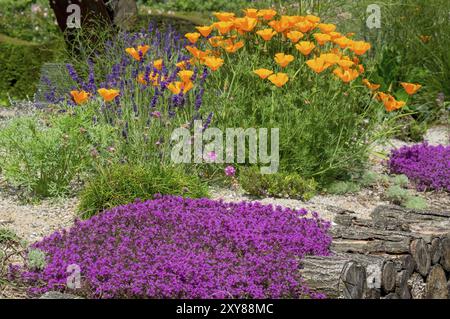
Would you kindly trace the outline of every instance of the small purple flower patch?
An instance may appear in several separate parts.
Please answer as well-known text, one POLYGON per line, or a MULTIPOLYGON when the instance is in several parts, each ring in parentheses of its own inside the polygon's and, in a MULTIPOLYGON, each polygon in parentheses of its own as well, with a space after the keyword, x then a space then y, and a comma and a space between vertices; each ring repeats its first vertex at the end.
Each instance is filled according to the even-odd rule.
POLYGON ((77 221, 70 230, 57 232, 32 246, 46 252, 47 264, 43 270, 29 270, 21 274, 33 286, 32 293, 41 293, 52 290, 67 290, 66 283, 68 277, 67 266, 75 264, 80 267, 81 289, 74 292, 90 298, 297 298, 303 296, 319 298, 324 296, 310 292, 303 283, 298 271, 300 261, 304 255, 328 255, 332 237, 327 232, 331 224, 316 217, 306 217, 308 211, 269 206, 258 203, 228 203, 206 199, 185 199, 173 196, 156 196, 154 200, 139 202, 115 208, 85 221, 77 221))
POLYGON ((437 190, 443 190, 450 191, 450 146, 445 146, 441 145, 435 146, 428 145, 427 143, 423 143, 411 146, 406 146, 391 152, 390 158, 388 164, 391 173, 396 174, 404 174, 414 183, 419 191, 424 191, 432 189, 437 190))

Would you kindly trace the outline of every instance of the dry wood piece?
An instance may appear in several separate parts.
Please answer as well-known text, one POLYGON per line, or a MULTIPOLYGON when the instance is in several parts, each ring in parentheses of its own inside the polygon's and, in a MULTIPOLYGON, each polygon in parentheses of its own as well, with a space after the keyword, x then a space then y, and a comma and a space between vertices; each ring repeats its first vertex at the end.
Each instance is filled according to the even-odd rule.
POLYGON ((395 293, 391 293, 387 295, 383 298, 386 299, 400 299, 398 295, 395 293))
POLYGON ((442 256, 440 262, 445 271, 450 272, 450 237, 446 237, 441 240, 442 256))
POLYGON ((382 279, 381 281, 382 287, 385 293, 387 293, 391 292, 395 289, 396 283, 396 279, 397 273, 394 262, 390 261, 388 261, 384 263, 382 273, 382 279))
POLYGON ((302 261, 302 268, 300 272, 307 285, 315 291, 323 293, 329 298, 335 298, 358 299, 363 298, 365 287, 366 289, 366 275, 364 267, 360 266, 356 262, 352 261, 350 257, 342 254, 322 257, 316 256, 311 256, 305 257, 302 261))
POLYGON ((426 299, 448 299, 449 295, 447 284, 447 281, 445 273, 443 269, 440 265, 433 266, 427 279, 426 286, 426 299))
POLYGON ((418 237, 410 233, 395 231, 388 231, 358 226, 346 227, 339 225, 337 225, 332 228, 331 232, 333 236, 332 250, 340 252, 359 253, 365 254, 368 253, 405 254, 409 253, 409 249, 411 240, 418 237))
POLYGON ((398 295, 400 299, 411 299, 411 294, 408 285, 408 280, 410 277, 405 269, 396 274, 396 287, 395 291, 397 295, 398 295))
POLYGON ((414 260, 410 254, 406 254, 408 255, 401 256, 399 259, 401 263, 400 264, 401 270, 405 270, 407 273, 409 278, 412 275, 415 269, 416 265, 414 260))
POLYGON ((448 234, 450 227, 450 211, 433 211, 411 210, 405 209, 398 206, 386 205, 377 207, 371 214, 373 221, 375 227, 380 229, 393 230, 409 231, 425 235, 432 234, 436 236, 440 236, 448 234))
POLYGON ((429 252, 426 244, 424 240, 422 239, 416 239, 411 242, 411 246, 410 249, 412 257, 413 257, 416 264, 416 269, 422 276, 426 276, 428 274, 431 264, 431 260, 429 252))
POLYGON ((431 243, 430 248, 430 252, 431 262, 433 265, 438 264, 442 256, 442 251, 441 240, 438 238, 434 238, 431 243))

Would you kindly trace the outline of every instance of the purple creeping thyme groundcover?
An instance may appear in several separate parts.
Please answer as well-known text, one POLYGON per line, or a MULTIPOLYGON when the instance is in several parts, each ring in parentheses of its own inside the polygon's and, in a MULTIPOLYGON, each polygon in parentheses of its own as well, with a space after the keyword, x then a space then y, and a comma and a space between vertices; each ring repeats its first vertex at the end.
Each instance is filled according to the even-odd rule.
POLYGON ((295 298, 304 296, 316 298, 323 296, 310 292, 299 276, 299 260, 307 254, 328 255, 332 237, 327 232, 331 224, 320 219, 315 212, 309 217, 307 210, 294 210, 248 202, 228 203, 206 199, 187 199, 171 196, 156 196, 153 200, 135 203, 115 208, 84 221, 77 221, 71 229, 55 233, 32 246, 46 252, 47 264, 43 271, 29 270, 22 273, 22 277, 34 286, 32 293, 40 293, 51 290, 63 290, 66 286, 67 266, 73 264, 80 265, 82 289, 77 292, 89 298, 295 298))
POLYGON ((423 191, 431 189, 450 191, 450 146, 442 146, 444 145, 433 146, 425 143, 409 146, 405 146, 391 152, 390 158, 388 164, 391 173, 398 174, 404 174, 415 184, 418 190, 423 191))

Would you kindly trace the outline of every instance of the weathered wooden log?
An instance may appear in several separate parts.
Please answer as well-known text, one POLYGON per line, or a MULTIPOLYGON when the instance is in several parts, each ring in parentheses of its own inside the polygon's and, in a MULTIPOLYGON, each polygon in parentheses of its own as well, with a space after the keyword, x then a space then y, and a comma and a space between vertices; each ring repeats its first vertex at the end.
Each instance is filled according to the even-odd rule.
POLYGON ((409 252, 410 242, 414 239, 421 238, 411 233, 396 231, 388 231, 358 226, 347 227, 339 225, 337 225, 332 228, 331 232, 333 236, 333 242, 331 247, 333 251, 353 253, 372 254, 408 254, 409 252))
POLYGON ((428 250, 428 248, 424 240, 422 239, 416 239, 411 242, 410 249, 411 254, 414 260, 416 265, 416 269, 422 276, 426 276, 428 273, 430 269, 431 265, 431 259, 430 254, 428 250))
POLYGON ((446 275, 443 269, 440 265, 434 265, 431 270, 427 278, 426 287, 426 299, 449 299, 449 293, 448 291, 446 275))
POLYGON ((441 244, 442 254, 440 262, 445 271, 450 272, 450 237, 447 236, 441 240, 441 244))
POLYGON ((365 288, 366 276, 365 269, 352 260, 348 255, 338 254, 339 255, 321 257, 317 256, 311 256, 305 257, 302 261, 302 266, 300 272, 307 285, 313 290, 324 294, 329 298, 334 298, 357 299, 363 298, 365 288))
POLYGON ((396 279, 397 273, 394 262, 390 261, 386 261, 383 266, 382 272, 382 276, 381 285, 385 293, 389 293, 393 291, 395 289, 396 285, 396 279))
POLYGON ((400 299, 400 297, 395 293, 391 293, 387 295, 383 298, 386 299, 400 299))
POLYGON ((306 283, 310 288, 317 292, 324 293, 327 297, 332 298, 361 299, 361 298, 374 299, 379 299, 381 295, 382 269, 385 258, 377 256, 368 256, 357 254, 347 254, 339 253, 332 256, 321 257, 319 256, 309 256, 302 260, 302 266, 300 272, 306 283))
POLYGON ((434 238, 431 243, 429 247, 431 260, 432 265, 438 264, 442 256, 442 247, 440 238, 434 238))
POLYGON ((410 276, 406 270, 402 270, 396 274, 395 289, 395 293, 399 296, 400 299, 411 299, 411 294, 408 285, 408 281, 410 278, 410 276))
POLYGON ((412 210, 407 209, 397 206, 387 205, 378 207, 370 214, 375 228, 390 230, 394 230, 409 231, 422 234, 425 236, 430 235, 434 237, 447 235, 450 231, 450 211, 434 211, 412 210))

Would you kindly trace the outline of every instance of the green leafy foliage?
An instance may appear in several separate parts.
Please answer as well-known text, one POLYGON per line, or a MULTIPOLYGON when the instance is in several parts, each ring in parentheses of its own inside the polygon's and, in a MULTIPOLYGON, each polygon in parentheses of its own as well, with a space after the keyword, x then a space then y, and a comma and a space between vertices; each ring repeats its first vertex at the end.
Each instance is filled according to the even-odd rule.
POLYGON ((360 190, 360 186, 355 182, 349 181, 340 181, 332 183, 327 187, 326 191, 331 194, 341 195, 349 193, 354 193, 359 191, 360 190))
POLYGON ((87 127, 90 119, 68 115, 52 115, 48 118, 26 117, 18 118, 12 121, 0 131, 0 164, 2 168, 2 172, 7 181, 14 186, 24 188, 29 194, 39 197, 56 196, 70 193, 69 185, 80 173, 87 170, 93 163, 91 152, 92 147, 101 142, 103 134, 94 128, 89 135, 83 127, 87 127))
POLYGON ((44 252, 38 249, 30 249, 28 252, 27 259, 27 263, 31 270, 32 269, 37 270, 41 270, 45 268, 46 262, 46 257, 44 252))
POLYGON ((80 195, 80 199, 79 210, 83 218, 88 218, 106 209, 132 202, 137 199, 144 200, 151 199, 154 194, 169 194, 195 198, 207 197, 207 187, 196 177, 191 175, 187 175, 181 167, 162 167, 151 165, 140 165, 118 164, 110 167, 105 167, 98 171, 88 182, 86 186, 80 195))
POLYGON ((298 174, 292 173, 261 174, 258 168, 255 167, 251 168, 245 168, 240 170, 239 181, 243 189, 250 194, 256 196, 287 197, 308 200, 313 197, 316 193, 318 185, 313 179, 305 179, 298 174))

